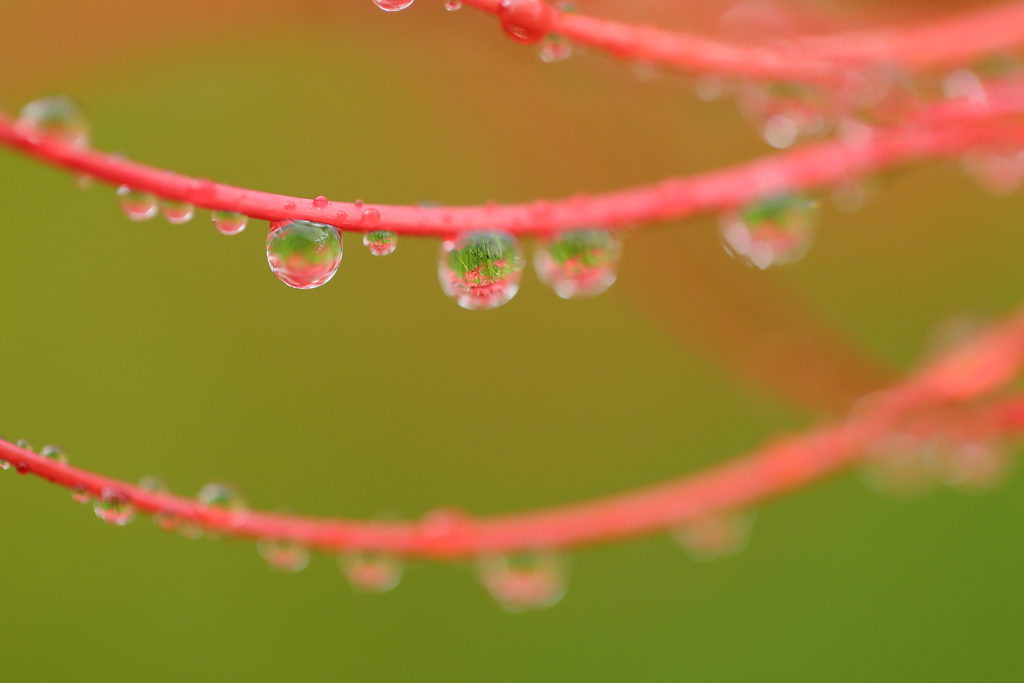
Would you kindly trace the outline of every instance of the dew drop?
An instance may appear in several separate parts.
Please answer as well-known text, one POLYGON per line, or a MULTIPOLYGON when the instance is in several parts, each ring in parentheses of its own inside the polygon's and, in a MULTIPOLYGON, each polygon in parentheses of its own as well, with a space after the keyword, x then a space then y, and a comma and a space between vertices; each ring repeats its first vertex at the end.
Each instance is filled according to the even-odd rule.
POLYGON ((91 502, 92 498, 86 489, 80 485, 76 485, 70 492, 71 499, 77 504, 84 505, 91 502))
POLYGON ((374 256, 383 256, 391 254, 396 250, 397 244, 397 235, 391 231, 381 230, 366 233, 363 237, 363 244, 374 256))
POLYGON ((756 125, 765 141, 774 148, 783 149, 803 140, 813 139, 827 133, 831 125, 825 114, 829 109, 827 95, 820 89, 801 84, 784 82, 772 84, 746 84, 740 88, 737 101, 741 114, 756 125))
POLYGON ((274 229, 268 234, 266 250, 269 264, 273 273, 288 286, 304 290, 320 287, 334 276, 342 259, 343 247, 341 235, 335 227, 325 224, 295 220, 274 229))
POLYGON ((807 252, 812 244, 820 207, 819 202, 796 196, 778 196, 751 205, 739 211, 723 215, 720 221, 720 236, 726 251, 746 264, 764 269, 770 266, 789 264, 800 260, 807 252))
POLYGON ((258 541, 257 546, 258 553, 267 562, 271 569, 285 573, 296 573, 306 568, 310 562, 311 556, 309 550, 302 546, 289 541, 265 538, 258 541))
POLYGON ((364 201, 360 199, 356 199, 358 200, 355 200, 354 204, 357 209, 362 209, 364 205, 364 201))
POLYGON ((399 11, 408 8, 413 2, 413 0, 373 0, 375 5, 381 9, 390 12, 399 11))
POLYGON ((42 135, 59 139, 79 147, 87 147, 89 142, 89 126, 79 107, 71 98, 64 96, 58 96, 39 99, 31 102, 22 109, 17 122, 42 135))
POLYGON ((0 470, 6 471, 7 470, 11 467, 11 463, 8 460, 0 458, 0 470))
POLYGON ((379 211, 371 208, 364 211, 362 215, 362 224, 368 227, 373 227, 379 224, 381 219, 379 211))
POLYGON ((212 222, 220 233, 226 235, 235 235, 241 233, 247 226, 248 217, 241 213, 230 211, 213 211, 211 215, 212 222))
POLYGON ((327 197, 321 195, 314 198, 312 202, 313 206, 317 209, 321 209, 326 208, 329 202, 327 197))
POLYGON ((187 223, 194 217, 194 207, 191 203, 180 201, 163 199, 160 203, 161 212, 166 220, 170 223, 176 225, 187 223))
POLYGON ((16 443, 17 446, 22 449, 34 452, 35 450, 32 444, 28 440, 24 439, 19 439, 16 443))
POLYGON ((568 59, 572 53, 572 46, 570 42, 562 36, 555 34, 550 34, 544 38, 539 53, 540 59, 544 62, 549 64, 562 62, 568 59))
POLYGON ((242 517, 247 516, 248 512, 247 504, 237 488, 230 484, 219 482, 215 482, 204 485, 197 496, 200 503, 207 509, 218 510, 242 517))
POLYGON ((510 556, 484 556, 477 561, 476 570, 481 583, 506 611, 514 613, 550 607, 558 603, 564 595, 567 587, 567 571, 566 562, 558 553, 542 552, 510 556))
POLYGON ((445 10, 452 12, 460 10, 462 8, 462 4, 461 0, 446 0, 445 5, 445 10))
POLYGON ((30 471, 30 467, 28 463, 24 461, 20 461, 15 466, 16 470, 19 474, 24 475, 30 471))
POLYGON ((123 211, 131 221, 145 221, 155 216, 158 210, 158 199, 154 194, 140 190, 136 190, 126 185, 122 185, 117 191, 120 204, 123 211))
POLYGON ((103 489, 100 497, 93 502, 94 511, 99 518, 108 524, 119 526, 125 526, 133 520, 135 515, 135 510, 124 494, 114 489, 103 489))
POLYGON ((401 558, 385 553, 363 552, 350 552, 339 555, 338 560, 339 568, 354 589, 360 592, 375 593, 383 593, 391 590, 399 584, 403 576, 405 563, 401 558))
POLYGON ((797 122, 792 118, 784 114, 777 114, 770 117, 765 123, 762 129, 762 136, 769 145, 777 149, 785 149, 791 146, 797 141, 800 131, 797 122))
POLYGON ((706 562, 738 554, 748 545, 753 523, 756 517, 756 511, 735 511, 712 515, 690 522, 675 529, 672 534, 694 560, 701 562, 706 562))
POLYGON ((504 231, 481 231, 467 233, 455 239, 444 241, 441 246, 439 265, 439 277, 442 288, 447 295, 453 298, 464 308, 471 310, 491 309, 503 305, 513 298, 518 290, 524 263, 518 243, 514 236, 504 231))
POLYGON ((498 15, 503 31, 514 41, 524 44, 534 44, 540 42, 549 31, 552 20, 552 12, 549 6, 541 0, 502 0, 498 8, 498 15))
POLYGON ((153 475, 148 475, 139 480, 139 488, 150 493, 165 494, 169 492, 169 488, 165 480, 161 477, 153 475))
POLYGON ((162 531, 167 532, 172 532, 176 530, 178 525, 178 518, 171 512, 157 512, 152 515, 153 524, 162 531))
POLYGON ((540 280, 555 291, 558 296, 564 299, 589 297, 603 293, 615 282, 621 252, 621 242, 608 232, 600 230, 575 230, 540 239, 534 255, 534 265, 540 280))
POLYGON ((54 445, 46 445, 41 450, 39 454, 43 457, 51 460, 59 464, 67 464, 68 460, 68 457, 64 450, 58 446, 54 445))

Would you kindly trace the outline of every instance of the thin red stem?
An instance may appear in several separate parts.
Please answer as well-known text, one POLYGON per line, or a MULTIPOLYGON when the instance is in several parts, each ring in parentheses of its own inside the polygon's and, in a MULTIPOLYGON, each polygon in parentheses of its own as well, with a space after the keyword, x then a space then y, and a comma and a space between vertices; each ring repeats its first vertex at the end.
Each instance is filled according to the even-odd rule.
POLYGON ((116 185, 127 185, 167 199, 190 202, 203 208, 231 211, 271 221, 295 219, 315 221, 354 231, 389 230, 399 234, 447 237, 461 231, 485 228, 506 230, 520 236, 584 227, 619 228, 689 217, 698 213, 729 210, 777 193, 805 191, 829 186, 923 158, 957 155, 977 145, 991 143, 1024 144, 1024 126, 1008 123, 1000 125, 991 120, 1024 112, 1024 90, 1019 83, 1009 83, 992 92, 997 94, 988 105, 940 105, 919 110, 915 115, 925 122, 932 111, 944 125, 919 125, 914 128, 875 128, 867 140, 821 142, 726 169, 687 177, 670 178, 654 184, 597 195, 578 195, 567 199, 516 204, 455 207, 393 206, 331 202, 318 209, 310 199, 266 193, 185 176, 36 134, 29 128, 0 115, 0 142, 37 159, 116 185))
MULTIPOLYGON (((637 26, 575 13, 563 13, 553 9, 537 24, 526 27, 562 35, 580 44, 604 50, 620 58, 644 61, 690 72, 795 81, 838 81, 846 69, 885 64, 917 69, 966 64, 972 60, 1024 44, 1024 2, 1014 1, 982 9, 956 17, 929 21, 916 25, 793 39, 785 44, 743 45, 650 26, 637 26)), ((463 0, 465 4, 498 15, 502 0, 463 0)))
MULTIPOLYGON (((837 473, 863 460, 871 444, 929 410, 986 395, 1010 381, 1024 365, 1024 308, 1012 318, 929 365, 909 379, 874 397, 846 422, 777 442, 748 455, 675 481, 607 498, 539 511, 475 519, 459 513, 434 513, 417 522, 378 522, 314 518, 258 512, 239 514, 203 506, 195 500, 145 491, 127 483, 64 465, 0 440, 0 455, 23 473, 31 473, 65 487, 98 497, 115 494, 145 513, 169 515, 235 537, 284 539, 323 551, 360 550, 391 552, 413 557, 454 560, 487 553, 509 553, 549 548, 565 548, 650 534, 718 512, 749 506, 837 473)), ((978 423, 992 434, 1024 428, 1024 398, 1018 398, 993 408, 978 423)))

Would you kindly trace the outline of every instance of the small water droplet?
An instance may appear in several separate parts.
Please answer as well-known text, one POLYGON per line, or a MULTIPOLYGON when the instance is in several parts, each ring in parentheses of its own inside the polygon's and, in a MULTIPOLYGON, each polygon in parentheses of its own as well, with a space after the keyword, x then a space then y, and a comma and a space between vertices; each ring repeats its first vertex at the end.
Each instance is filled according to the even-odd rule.
POLYGON ((164 494, 169 492, 169 488, 165 480, 158 476, 152 475, 148 475, 139 480, 139 488, 147 492, 164 494))
POLYGON ((498 15, 503 31, 513 40, 522 44, 534 44, 541 41, 549 31, 552 19, 552 12, 549 6, 541 0, 502 0, 498 8, 498 15))
POLYGON ((756 518, 756 511, 734 511, 711 515, 685 524, 675 529, 672 534, 693 559, 702 562, 709 562, 713 560, 738 554, 748 545, 753 523, 756 518))
POLYGON ((311 557, 309 550, 302 546, 289 541, 266 538, 258 540, 257 547, 258 552, 273 570, 288 573, 294 573, 305 569, 309 564, 311 557))
POLYGON ((197 498, 202 505, 209 509, 218 510, 244 518, 249 513, 246 502, 237 488, 230 484, 221 482, 212 482, 202 487, 197 498))
POLYGON ((322 209, 327 207, 329 202, 327 197, 321 195, 314 198, 312 202, 313 206, 317 209, 322 209))
POLYGON ((92 499, 92 497, 84 487, 80 485, 76 485, 70 492, 71 499, 76 503, 82 505, 90 503, 92 499))
POLYGON ((567 571, 565 559, 552 551, 509 556, 487 556, 479 559, 476 566, 477 574, 482 584, 504 609, 513 613, 550 607, 558 603, 564 595, 567 587, 567 571))
POLYGON ((362 224, 368 227, 373 227, 379 224, 381 219, 380 212, 376 209, 371 208, 363 211, 362 216, 362 224))
POLYGON ((108 524, 119 526, 125 526, 133 520, 135 515, 135 510, 125 495, 114 489, 103 489, 100 497, 93 502, 93 506, 96 516, 108 524))
POLYGON ((694 82, 694 90, 697 97, 704 102, 712 102, 721 98, 724 93, 724 84, 721 78, 713 76, 701 76, 694 82))
POLYGON ((797 83, 747 83, 740 88, 737 101, 741 114, 756 125, 762 136, 769 145, 779 149, 787 148, 799 141, 817 138, 827 133, 831 126, 831 120, 824 115, 829 112, 828 95, 821 89, 797 83))
POLYGON ((44 136, 56 138, 79 147, 87 147, 89 142, 89 127, 85 117, 76 103, 71 98, 64 96, 58 96, 39 99, 31 102, 22 109, 17 122, 44 136))
POLYGON ((26 475, 30 470, 30 466, 26 461, 22 461, 15 465, 16 470, 19 474, 26 475))
POLYGON ((491 309, 503 305, 513 298, 518 290, 524 263, 518 243, 514 236, 504 231, 482 231, 467 233, 453 240, 447 240, 442 243, 439 262, 439 280, 445 293, 456 300, 461 307, 471 310, 491 309))
POLYGON ((211 215, 212 222, 220 233, 226 235, 235 235, 241 233, 247 226, 248 217, 241 213, 230 211, 213 211, 211 215))
POLYGON ((563 62, 571 56, 572 52, 572 46, 570 42, 562 36, 555 34, 550 34, 543 39, 539 54, 541 60, 547 64, 563 62))
POLYGON ((390 231, 379 230, 366 233, 363 237, 363 244, 374 256, 383 256, 391 254, 396 250, 397 244, 397 235, 390 231))
POLYGON ((375 5, 381 9, 390 12, 399 11, 408 8, 413 2, 413 0, 373 0, 375 5))
POLYGON ((343 210, 336 211, 335 217, 338 222, 342 222, 346 221, 347 217, 347 213, 343 210))
POLYGON ((621 251, 621 242, 608 232, 600 230, 575 230, 540 239, 534 255, 534 263, 539 279, 546 285, 552 288, 559 297, 565 299, 595 296, 604 292, 615 282, 621 251))
POLYGON ((362 209, 364 205, 364 201, 360 199, 356 199, 358 200, 355 200, 354 204, 357 209, 362 209))
POLYGON ((381 593, 389 591, 396 587, 401 581, 404 571, 404 562, 401 558, 385 553, 363 552, 350 552, 339 555, 338 560, 339 568, 354 589, 360 592, 381 593))
POLYGON ((806 254, 812 244, 820 207, 819 202, 796 196, 778 196, 751 205, 739 211, 724 215, 720 222, 720 235, 723 245, 730 254, 749 265, 764 269, 774 265, 782 265, 796 262, 806 254))
POLYGON ((131 221, 145 221, 155 216, 158 210, 158 199, 154 194, 140 190, 136 190, 126 185, 122 185, 117 191, 120 204, 123 211, 131 221))
POLYGON ((35 450, 32 444, 28 440, 24 439, 19 439, 16 443, 17 446, 22 449, 34 452, 35 450))
POLYGON ((164 199, 160 203, 162 213, 164 217, 169 223, 177 225, 189 222, 194 217, 194 207, 191 203, 180 201, 164 199))
POLYGON ((293 211, 297 208, 295 203, 291 201, 287 201, 284 205, 284 209, 288 211, 293 211))
POLYGON ((342 259, 343 247, 341 235, 335 227, 325 224, 296 220, 271 230, 267 239, 267 257, 272 271, 282 282, 296 289, 312 289, 322 286, 334 276, 342 259))
POLYGON ((914 435, 897 433, 886 436, 870 448, 864 467, 864 476, 869 486, 877 491, 896 497, 906 499, 918 498, 933 488, 936 479, 933 465, 934 457, 932 445, 929 441, 914 435))
POLYGON ((446 0, 445 5, 445 10, 452 12, 460 10, 462 8, 462 4, 461 0, 446 0))
POLYGON ((6 459, 0 458, 0 470, 7 471, 11 466, 10 462, 6 459))
POLYGON ((45 458, 49 459, 59 464, 67 464, 68 460, 68 456, 63 449, 56 445, 51 444, 43 447, 40 452, 40 455, 45 458))

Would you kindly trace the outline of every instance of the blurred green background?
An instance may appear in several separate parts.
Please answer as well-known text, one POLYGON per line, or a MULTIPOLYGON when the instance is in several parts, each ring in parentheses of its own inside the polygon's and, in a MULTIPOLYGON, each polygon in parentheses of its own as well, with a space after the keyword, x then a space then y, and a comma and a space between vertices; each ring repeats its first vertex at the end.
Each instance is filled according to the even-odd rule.
MULTIPOLYGON (((795 372, 779 360, 792 340, 768 338, 781 325, 848 342, 842 354, 792 344, 806 362, 909 370, 920 357, 931 329, 952 315, 998 316, 1021 300, 1024 198, 989 198, 948 162, 893 174, 875 203, 851 216, 827 207, 818 241, 804 262, 778 272, 751 273, 719 249, 712 218, 640 232, 627 242, 619 283, 603 298, 560 301, 528 272, 518 297, 498 311, 471 313, 445 298, 435 280, 436 241, 405 239, 388 259, 372 258, 351 233, 337 278, 317 291, 292 291, 273 278, 264 259, 264 222, 231 239, 215 232, 204 212, 188 225, 128 222, 107 186, 81 191, 67 175, 4 151, 0 156, 2 332, 0 336, 0 435, 65 445, 76 465, 129 480, 159 473, 180 493, 193 494, 210 479, 236 481, 254 506, 323 515, 370 516, 385 510, 412 517, 445 503, 482 515, 572 501, 660 481, 736 455, 784 432, 806 428, 834 409, 783 389, 795 372)), ((513 616, 498 609, 464 566, 414 565, 394 593, 373 597, 352 592, 328 556, 294 577, 271 573, 249 543, 190 541, 159 532, 143 517, 125 529, 107 528, 63 490, 10 472, 0 475, 3 681, 234 681, 799 681, 1012 680, 1024 675, 1021 647, 1024 483, 1016 477, 983 498, 944 491, 909 505, 870 492, 856 475, 845 476, 763 507, 749 549, 734 559, 698 566, 665 536, 577 553, 566 599, 552 610, 513 616)), ((670 75, 639 83, 629 65, 581 51, 556 66, 503 38, 493 20, 468 8, 450 15, 437 0, 391 16, 362 1, 130 3, 125 0, 0 0, 0 97, 11 112, 39 95, 70 93, 88 110, 96 146, 187 173, 276 192, 383 203, 512 201, 608 189, 718 167, 767 152, 730 103, 699 104, 687 79, 670 75)))

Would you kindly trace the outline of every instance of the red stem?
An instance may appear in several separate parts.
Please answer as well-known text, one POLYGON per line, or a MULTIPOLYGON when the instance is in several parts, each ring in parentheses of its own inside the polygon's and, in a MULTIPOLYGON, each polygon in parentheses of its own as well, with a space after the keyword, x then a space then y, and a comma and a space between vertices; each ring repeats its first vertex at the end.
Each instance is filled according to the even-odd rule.
POLYGON ((924 124, 933 113, 943 125, 920 125, 914 128, 875 128, 867 141, 825 141, 730 168, 689 177, 670 178, 654 184, 597 195, 578 195, 568 199, 517 204, 456 207, 418 207, 331 202, 319 209, 308 199, 265 193, 190 177, 127 160, 100 151, 76 147, 56 139, 39 136, 30 129, 0 115, 0 143, 48 163, 116 185, 127 185, 171 200, 186 201, 208 209, 234 211, 270 221, 297 219, 315 221, 354 231, 389 230, 399 234, 446 237, 464 230, 497 227, 522 236, 583 227, 615 228, 678 219, 705 212, 729 210, 780 192, 793 192, 825 187, 922 158, 957 155, 977 145, 991 143, 1024 144, 1024 125, 996 125, 991 120, 1024 112, 1024 90, 1019 82, 1001 84, 987 105, 945 104, 919 110, 913 115, 924 124))
MULTIPOLYGON (((865 449, 921 412, 985 395, 1010 381, 1024 364, 1024 308, 1013 317, 929 365, 909 379, 876 396, 846 422, 776 442, 749 455, 675 481, 603 499, 532 512, 477 519, 458 513, 434 513, 417 522, 378 522, 312 518, 252 511, 241 515, 204 507, 192 499, 148 492, 126 483, 64 465, 0 440, 0 455, 24 473, 31 473, 65 487, 98 497, 115 492, 145 514, 167 514, 232 537, 284 539, 323 551, 362 550, 390 552, 413 557, 453 560, 489 553, 509 553, 547 548, 564 548, 628 538, 659 531, 718 512, 746 507, 837 473, 865 459, 865 449)), ((991 408, 978 422, 977 430, 997 434, 1024 429, 1024 398, 1019 397, 991 408)))
MULTIPOLYGON (((912 26, 797 38, 784 45, 742 45, 649 26, 636 26, 575 13, 562 13, 552 9, 543 24, 527 27, 562 35, 580 44, 605 50, 620 58, 645 61, 695 73, 743 76, 760 79, 837 82, 845 68, 887 64, 916 69, 966 64, 976 58, 1024 44, 1024 2, 1014 1, 982 9, 953 18, 934 20, 912 26)), ((495 14, 499 12, 501 0, 464 0, 464 4, 495 14)))

